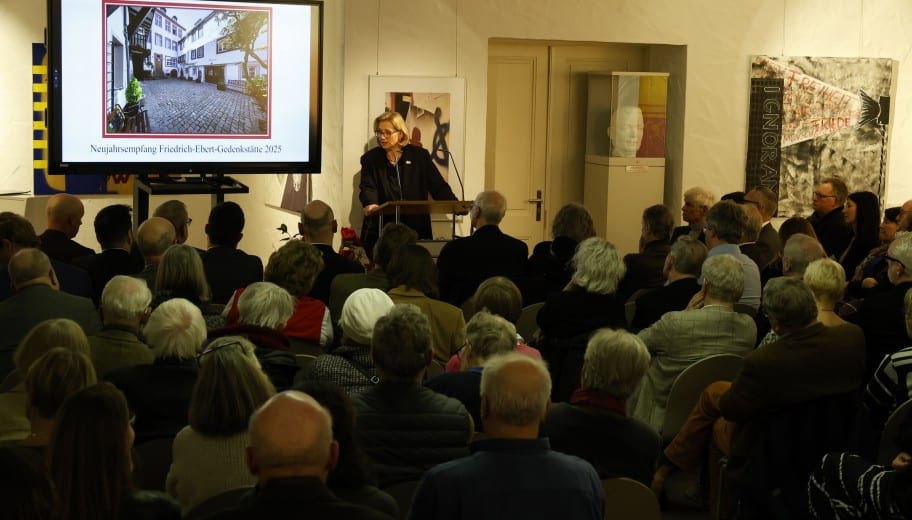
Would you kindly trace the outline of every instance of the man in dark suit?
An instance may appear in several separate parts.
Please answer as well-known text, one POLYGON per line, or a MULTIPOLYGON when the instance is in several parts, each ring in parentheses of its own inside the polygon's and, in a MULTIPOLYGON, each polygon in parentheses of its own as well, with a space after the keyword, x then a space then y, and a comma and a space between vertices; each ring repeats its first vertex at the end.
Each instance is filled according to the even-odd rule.
POLYGON ((49 198, 47 206, 47 228, 40 236, 40 247, 50 258, 69 263, 75 258, 94 254, 94 250, 79 244, 73 240, 80 228, 85 211, 81 200, 75 196, 63 193, 58 193, 49 198))
POLYGON ((94 291, 93 300, 97 306, 100 301, 102 291, 109 280, 116 275, 133 275, 139 273, 143 267, 142 263, 130 254, 133 239, 131 207, 121 204, 114 204, 106 207, 99 211, 94 220, 94 226, 97 240, 102 248, 102 252, 95 254, 74 259, 73 264, 87 271, 91 278, 94 291))
POLYGON ((822 180, 815 188, 812 201, 814 212, 807 218, 814 228, 818 239, 829 256, 839 257, 846 248, 851 240, 853 235, 851 228, 845 223, 843 212, 843 206, 848 197, 848 189, 844 181, 837 177, 829 177, 822 180))
POLYGON ((59 281, 48 256, 38 249, 26 248, 13 255, 8 264, 10 278, 16 293, 0 303, 0 328, 3 332, 0 347, 0 377, 4 377, 12 368, 12 351, 34 326, 48 319, 63 318, 71 319, 79 324, 87 335, 93 335, 101 329, 101 321, 91 300, 59 291, 59 281))
MULTIPOLYGON (((11 212, 2 212, 0 216, 0 302, 10 296, 13 292, 7 265, 11 257, 21 249, 38 247, 39 241, 32 224, 22 216, 11 212)), ((83 297, 92 298, 93 292, 91 280, 88 273, 82 269, 58 260, 51 259, 51 264, 58 278, 61 291, 83 297)))
MULTIPOLYGON (((337 275, 345 273, 364 273, 364 267, 338 254, 333 246, 333 239, 338 227, 332 210, 324 201, 315 200, 305 206, 301 214, 301 221, 299 225, 299 231, 303 240, 313 245, 321 252, 324 262, 324 268, 318 275, 308 296, 321 300, 328 305, 330 300, 330 286, 333 280, 337 275)), ((333 315, 334 320, 339 318, 333 315)))
POLYGON ((475 231, 471 236, 457 239, 445 244, 441 251, 437 261, 441 299, 460 307, 475 291, 483 281, 490 277, 500 275, 511 279, 515 282, 525 274, 528 252, 528 247, 526 243, 503 233, 498 226, 506 214, 507 202, 503 195, 496 191, 491 190, 479 193, 474 202, 469 215, 475 231))
POLYGON ((135 276, 146 281, 148 287, 154 294, 158 266, 166 250, 172 245, 176 243, 175 229, 169 220, 159 217, 151 217, 140 225, 137 234, 136 244, 144 260, 144 268, 135 276))
POLYGON ((698 278, 707 255, 707 248, 702 242, 685 234, 673 244, 665 261, 663 271, 667 280, 664 286, 643 294, 636 299, 634 316, 631 323, 632 328, 636 330, 645 328, 658 321, 665 312, 684 310, 691 299, 701 288, 698 278))
POLYGON ((888 249, 885 257, 887 261, 887 276, 893 288, 872 294, 864 299, 860 304, 857 313, 847 316, 848 320, 858 325, 864 330, 867 344, 867 374, 872 374, 885 356, 893 353, 909 344, 904 317, 903 306, 905 294, 912 286, 912 232, 898 233, 888 249))
POLYGON ((212 291, 212 303, 223 304, 227 303, 234 291, 255 282, 263 280, 263 264, 259 257, 245 253, 237 247, 243 236, 245 217, 242 209, 238 204, 229 201, 217 205, 211 209, 205 229, 208 239, 208 249, 201 254, 207 281, 212 291))
POLYGON ((388 516, 372 509, 343 501, 334 495, 326 485, 328 474, 335 468, 339 454, 339 446, 332 436, 332 421, 329 412, 309 395, 298 391, 287 391, 274 396, 250 417, 249 440, 245 455, 245 461, 251 473, 256 476, 257 486, 250 497, 236 508, 215 514, 212 519, 245 519, 305 517, 315 519, 389 520, 388 516))
POLYGON ((777 196, 773 191, 766 187, 762 186, 757 186, 747 192, 744 198, 745 202, 756 206, 762 218, 762 226, 756 242, 764 244, 771 251, 774 257, 781 252, 782 246, 780 238, 778 233, 771 224, 771 218, 776 214, 778 206, 777 196))
POLYGON ((672 234, 671 242, 674 243, 678 237, 686 234, 705 243, 705 237, 703 229, 706 222, 706 215, 709 210, 715 203, 715 195, 704 188, 698 187, 693 187, 684 192, 684 204, 682 208, 682 218, 688 225, 676 227, 672 234))
POLYGON ((640 244, 640 252, 626 255, 624 261, 626 272, 619 286, 619 291, 623 298, 628 298, 640 289, 648 289, 661 286, 666 281, 662 270, 671 247, 669 240, 674 224, 671 214, 666 206, 659 204, 647 208, 643 211, 640 244))
MULTIPOLYGON (((731 383, 717 381, 706 388, 687 421, 664 452, 665 463, 658 469, 653 480, 653 490, 660 491, 669 472, 675 467, 690 470, 700 466, 708 445, 710 457, 717 459, 721 455, 756 455, 764 430, 757 427, 766 417, 789 408, 830 396, 837 396, 859 391, 864 375, 864 335, 860 328, 851 324, 827 327, 816 320, 817 310, 812 292, 801 280, 780 276, 769 281, 765 287, 763 307, 779 340, 746 354, 741 372, 731 383)), ((710 497, 718 496, 713 492, 718 483, 719 465, 714 460, 709 460, 710 497)))

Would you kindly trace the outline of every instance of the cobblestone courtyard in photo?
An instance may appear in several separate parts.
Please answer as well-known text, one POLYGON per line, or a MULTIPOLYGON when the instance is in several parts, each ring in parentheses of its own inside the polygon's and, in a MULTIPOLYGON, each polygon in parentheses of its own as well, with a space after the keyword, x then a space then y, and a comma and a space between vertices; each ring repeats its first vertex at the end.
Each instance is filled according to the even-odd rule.
POLYGON ((265 116, 252 98, 242 93, 230 90, 221 91, 217 89, 215 84, 203 83, 170 78, 166 79, 142 81, 143 95, 149 120, 149 132, 157 133, 216 134, 265 134, 258 126, 257 119, 265 116))

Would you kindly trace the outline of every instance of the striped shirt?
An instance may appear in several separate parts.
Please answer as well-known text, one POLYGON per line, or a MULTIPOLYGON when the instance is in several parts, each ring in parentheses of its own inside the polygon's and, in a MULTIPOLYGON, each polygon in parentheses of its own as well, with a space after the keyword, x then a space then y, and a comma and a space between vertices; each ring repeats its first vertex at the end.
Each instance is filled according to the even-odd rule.
POLYGON ((863 400, 864 404, 868 411, 874 426, 882 427, 892 411, 901 404, 912 398, 912 347, 907 347, 892 354, 885 356, 866 387, 863 400))

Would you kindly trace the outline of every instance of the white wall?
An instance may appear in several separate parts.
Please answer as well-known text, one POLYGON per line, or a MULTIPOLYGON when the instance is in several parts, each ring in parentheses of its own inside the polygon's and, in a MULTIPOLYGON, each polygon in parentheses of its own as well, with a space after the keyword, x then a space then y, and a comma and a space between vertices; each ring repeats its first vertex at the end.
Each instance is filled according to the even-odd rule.
MULTIPOLYGON (((749 56, 753 54, 894 58, 899 61, 886 199, 891 206, 912 197, 912 156, 909 103, 912 98, 912 30, 912 1, 898 0, 623 0, 326 0, 323 174, 313 178, 314 194, 334 206, 340 224, 358 221, 355 180, 373 114, 368 113, 368 76, 373 75, 460 76, 466 79, 465 165, 460 165, 469 198, 484 187, 487 50, 489 38, 645 43, 687 45, 687 61, 682 178, 665 193, 672 199, 683 188, 696 184, 713 187, 718 194, 743 188, 749 84, 749 56)), ((0 191, 31 188, 30 43, 43 39, 44 4, 13 0, 0 0, 0 48, 7 50, 0 82, 0 140, 6 148, 0 156, 0 191)), ((238 175, 253 191, 249 196, 228 198, 240 202, 249 216, 243 248, 266 257, 276 245, 276 228, 282 221, 294 228, 296 216, 264 206, 266 178, 238 175)), ((201 236, 206 202, 192 202, 195 232, 201 236)), ((96 211, 112 198, 104 197, 86 203, 96 211)), ((84 242, 94 244, 90 231, 84 242)))

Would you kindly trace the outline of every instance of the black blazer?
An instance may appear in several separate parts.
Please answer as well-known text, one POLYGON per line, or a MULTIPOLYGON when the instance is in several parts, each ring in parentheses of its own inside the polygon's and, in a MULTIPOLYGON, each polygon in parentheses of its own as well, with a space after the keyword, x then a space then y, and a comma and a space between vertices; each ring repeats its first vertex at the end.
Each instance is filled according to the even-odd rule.
POLYGON ((263 281, 263 265, 261 259, 254 255, 250 255, 239 249, 225 246, 213 246, 201 254, 201 257, 209 286, 212 293, 210 302, 220 304, 227 303, 234 291, 255 282, 263 281))
POLYGON ((96 254, 94 250, 83 246, 66 236, 62 231, 53 230, 47 229, 39 236, 40 244, 39 248, 51 258, 70 263, 73 259, 84 256, 96 254))
POLYGON ((628 298, 640 289, 660 287, 665 281, 663 270, 666 260, 671 248, 670 244, 664 240, 656 240, 644 245, 642 252, 626 255, 623 260, 626 267, 626 274, 620 282, 618 291, 624 299, 628 298))
MULTIPOLYGON (((382 204, 390 201, 401 200, 426 201, 429 195, 435 200, 457 200, 456 196, 433 162, 427 150, 407 144, 402 149, 402 153, 396 166, 390 165, 386 157, 386 152, 380 147, 373 148, 361 157, 361 177, 359 187, 359 199, 363 207, 372 204, 382 204)), ((409 215, 400 217, 400 222, 412 227, 423 240, 433 238, 431 228, 430 215, 409 215)), ((365 219, 362 229, 361 238, 369 255, 379 234, 377 217, 373 216, 365 219)), ((393 220, 384 218, 385 222, 393 220)))
POLYGON ((101 295, 107 282, 117 275, 134 275, 140 272, 143 267, 142 262, 137 260, 129 251, 122 249, 108 249, 96 254, 77 258, 72 261, 74 265, 87 271, 90 276, 94 293, 93 299, 97 307, 100 303, 101 295))
POLYGON ((522 241, 505 234, 495 225, 487 225, 477 229, 472 236, 457 239, 445 244, 441 251, 437 261, 441 299, 458 307, 462 305, 475 291, 482 281, 497 275, 508 277, 515 282, 525 274, 528 255, 528 246, 522 241))
MULTIPOLYGON (((332 281, 337 274, 352 273, 364 273, 364 268, 360 265, 337 253, 331 245, 318 243, 313 245, 321 252, 324 262, 324 268, 318 275, 311 290, 308 295, 313 298, 320 300, 328 306, 329 304, 330 288, 332 281)), ((340 316, 332 316, 332 320, 338 320, 340 316)))
POLYGON ((667 312, 684 310, 691 299, 701 288, 696 278, 684 278, 641 295, 636 300, 636 305, 631 327, 636 330, 644 329, 657 321, 667 312))

